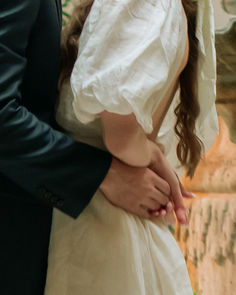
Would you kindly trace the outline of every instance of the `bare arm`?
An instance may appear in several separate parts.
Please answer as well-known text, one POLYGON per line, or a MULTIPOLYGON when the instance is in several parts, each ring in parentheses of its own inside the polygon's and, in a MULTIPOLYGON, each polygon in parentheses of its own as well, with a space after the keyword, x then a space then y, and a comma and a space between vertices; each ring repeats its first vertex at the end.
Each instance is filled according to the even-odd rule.
MULTIPOLYGON (((103 127, 103 135, 104 141, 109 151, 117 158, 121 161, 133 167, 145 168, 146 167, 157 162, 161 152, 160 153, 159 147, 147 138, 143 130, 136 120, 135 116, 133 114, 129 115, 120 115, 104 111, 101 116, 103 127)), ((156 184, 152 188, 151 192, 147 192, 147 196, 144 195, 139 205, 150 210, 159 210, 161 205, 165 205, 170 201, 168 197, 170 193, 166 187, 168 184, 158 176, 158 180, 155 180, 156 184), (164 190, 163 188, 163 182, 166 183, 164 190)), ((137 187, 137 184, 133 185, 137 187)))
POLYGON ((120 115, 104 111, 101 116, 103 125, 104 132, 103 135, 104 141, 109 151, 116 157, 122 161, 132 166, 141 167, 146 167, 158 161, 161 152, 158 146, 148 139, 142 128, 138 123, 136 119, 134 114, 126 115, 120 115))
MULTIPOLYGON (((183 196, 190 198, 192 197, 191 193, 186 192, 183 188, 176 175, 158 146, 148 139, 142 128, 136 120, 134 114, 128 115, 120 115, 104 111, 101 115, 102 122, 104 131, 103 135, 104 141, 109 151, 116 157, 131 166, 146 167, 150 167, 159 176, 169 184, 170 188, 170 193, 169 197, 173 202, 175 211, 178 221, 182 224, 187 224, 188 219, 183 201, 183 196)), ((165 194, 157 195, 156 196, 155 200, 164 205, 168 204, 169 199, 167 199, 165 194)))

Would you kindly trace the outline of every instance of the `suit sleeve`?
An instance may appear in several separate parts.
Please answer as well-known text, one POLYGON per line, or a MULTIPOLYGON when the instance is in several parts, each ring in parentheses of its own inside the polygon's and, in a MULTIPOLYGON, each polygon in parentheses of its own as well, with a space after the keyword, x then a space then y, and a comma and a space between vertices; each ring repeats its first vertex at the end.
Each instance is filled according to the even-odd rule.
POLYGON ((31 194, 32 198, 40 199, 50 206, 54 206, 73 217, 77 217, 89 202, 94 193, 97 189, 108 171, 112 159, 109 154, 84 144, 75 142, 65 135, 53 129, 48 125, 40 120, 21 105, 22 96, 21 91, 21 86, 27 62, 26 51, 32 28, 36 19, 39 8, 39 1, 30 1, 26 0, 18 1, 1 0, 0 7, 0 173, 31 194))

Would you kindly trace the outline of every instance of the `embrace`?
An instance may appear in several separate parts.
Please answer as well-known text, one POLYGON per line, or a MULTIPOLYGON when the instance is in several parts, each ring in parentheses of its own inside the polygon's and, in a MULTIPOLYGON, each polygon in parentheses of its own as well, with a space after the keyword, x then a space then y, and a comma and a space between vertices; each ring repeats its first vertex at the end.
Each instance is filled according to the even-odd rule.
POLYGON ((199 161, 213 141, 217 133, 218 124, 215 106, 215 91, 216 69, 214 41, 214 26, 211 0, 79 0, 68 25, 61 33, 61 0, 0 0, 0 158, 1 242, 0 247, 1 275, 0 294, 7 295, 193 295, 184 258, 167 225, 176 221, 183 225, 188 225, 188 214, 182 198, 193 198, 193 193, 185 191, 179 179, 185 169, 187 176, 192 177, 199 161))

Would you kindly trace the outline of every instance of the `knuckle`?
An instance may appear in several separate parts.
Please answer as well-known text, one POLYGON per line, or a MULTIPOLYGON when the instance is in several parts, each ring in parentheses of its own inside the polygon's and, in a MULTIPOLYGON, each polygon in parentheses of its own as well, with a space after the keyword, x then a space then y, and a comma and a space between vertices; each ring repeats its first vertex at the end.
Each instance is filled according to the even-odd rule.
POLYGON ((179 188, 179 182, 176 177, 175 179, 174 177, 173 181, 173 185, 177 188, 179 188))
POLYGON ((159 204, 157 203, 154 210, 158 210, 162 207, 161 204, 159 204))
POLYGON ((148 183, 145 188, 146 190, 146 192, 151 192, 152 194, 153 190, 155 190, 155 188, 153 184, 154 183, 148 183))
POLYGON ((169 198, 163 195, 160 202, 161 202, 162 205, 165 205, 170 201, 169 198))
POLYGON ((143 196, 141 200, 142 203, 149 203, 149 200, 153 197, 150 197, 154 194, 151 193, 150 193, 143 195, 143 196))
POLYGON ((155 198, 157 202, 163 205, 165 205, 169 202, 169 198, 164 194, 160 191, 158 192, 157 190, 156 194, 156 198, 155 198))
POLYGON ((163 183, 164 188, 164 192, 166 195, 170 195, 171 191, 170 185, 166 182, 163 183))
POLYGON ((160 189, 156 186, 152 186, 150 189, 150 193, 156 195, 154 194, 158 194, 157 193, 159 190, 160 189))
POLYGON ((157 206, 156 202, 154 202, 149 205, 149 209, 153 210, 157 210, 156 209, 158 205, 157 206))
POLYGON ((143 177, 143 182, 146 183, 150 183, 148 182, 152 181, 153 175, 152 176, 153 172, 149 169, 146 169, 144 174, 143 177))

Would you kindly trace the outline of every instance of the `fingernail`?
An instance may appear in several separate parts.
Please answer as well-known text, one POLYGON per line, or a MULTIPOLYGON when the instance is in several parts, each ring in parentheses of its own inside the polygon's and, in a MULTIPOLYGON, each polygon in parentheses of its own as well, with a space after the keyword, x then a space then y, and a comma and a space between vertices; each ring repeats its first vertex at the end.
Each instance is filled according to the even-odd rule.
POLYGON ((159 212, 157 211, 158 212, 154 212, 155 217, 156 216, 159 216, 159 212))
POLYGON ((186 213, 184 212, 183 211, 180 215, 180 220, 182 225, 187 225, 188 223, 188 218, 186 213))
POLYGON ((192 193, 191 192, 191 196, 194 198, 198 197, 197 196, 196 194, 192 193))
POLYGON ((162 210, 161 213, 162 216, 165 216, 166 214, 166 210, 162 210))
POLYGON ((171 202, 168 202, 166 206, 169 208, 173 208, 173 206, 171 202))

